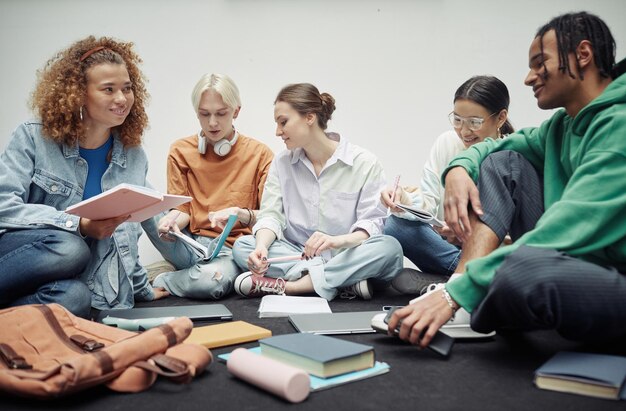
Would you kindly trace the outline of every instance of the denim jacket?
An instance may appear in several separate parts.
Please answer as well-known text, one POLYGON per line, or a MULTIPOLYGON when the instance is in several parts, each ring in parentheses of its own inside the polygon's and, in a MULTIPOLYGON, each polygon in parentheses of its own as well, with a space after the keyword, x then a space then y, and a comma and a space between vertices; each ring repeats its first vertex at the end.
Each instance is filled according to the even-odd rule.
MULTIPOLYGON (((78 144, 71 146, 60 144, 42 136, 42 124, 36 120, 21 124, 16 130, 5 151, 0 157, 0 235, 8 230, 23 229, 54 228, 79 234, 79 217, 63 212, 67 207, 81 201, 87 176, 87 162, 80 157, 78 144)), ((102 240, 86 239, 91 251, 91 258, 81 277, 92 292, 92 307, 99 309, 133 307, 135 299, 139 301, 153 300, 154 296, 152 289, 148 282, 146 270, 139 264, 138 251, 138 241, 141 231, 140 223, 122 223, 115 231, 112 237, 102 240)), ((145 186, 148 163, 145 153, 141 147, 124 148, 118 136, 114 135, 111 161, 102 178, 101 184, 103 192, 121 183, 128 183, 145 186)))

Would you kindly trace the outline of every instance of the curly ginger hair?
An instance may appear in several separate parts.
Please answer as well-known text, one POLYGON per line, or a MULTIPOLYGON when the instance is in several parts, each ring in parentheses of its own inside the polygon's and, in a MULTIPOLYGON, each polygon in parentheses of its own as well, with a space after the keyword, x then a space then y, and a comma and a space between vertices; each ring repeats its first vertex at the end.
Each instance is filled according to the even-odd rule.
POLYGON ((87 88, 87 70, 95 65, 107 63, 124 65, 128 71, 135 102, 123 124, 115 128, 119 133, 121 141, 125 146, 140 146, 143 132, 149 122, 144 108, 149 96, 146 90, 144 77, 138 66, 142 61, 132 48, 134 43, 123 43, 104 36, 97 40, 93 35, 72 44, 67 48, 59 52, 48 61, 43 69, 38 72, 38 81, 32 96, 31 107, 39 116, 43 124, 43 132, 45 136, 59 143, 74 145, 84 137, 84 130, 80 114, 87 88))

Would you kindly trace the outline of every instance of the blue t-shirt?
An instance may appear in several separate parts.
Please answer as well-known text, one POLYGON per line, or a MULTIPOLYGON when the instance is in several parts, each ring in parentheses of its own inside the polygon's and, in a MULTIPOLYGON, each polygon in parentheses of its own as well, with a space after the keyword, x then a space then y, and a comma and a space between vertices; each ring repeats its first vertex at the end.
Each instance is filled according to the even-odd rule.
POLYGON ((87 149, 79 147, 80 156, 85 159, 88 165, 88 169, 87 180, 84 189, 83 200, 90 198, 101 193, 102 192, 101 183, 102 177, 108 166, 107 156, 113 145, 113 136, 111 135, 107 141, 100 147, 93 149, 87 149))

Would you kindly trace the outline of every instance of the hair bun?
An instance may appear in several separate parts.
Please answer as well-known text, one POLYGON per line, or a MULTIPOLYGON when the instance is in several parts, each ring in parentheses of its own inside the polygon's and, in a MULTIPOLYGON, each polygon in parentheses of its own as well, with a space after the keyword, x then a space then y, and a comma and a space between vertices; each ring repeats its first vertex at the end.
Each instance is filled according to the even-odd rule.
POLYGON ((330 119, 332 114, 335 110, 336 109, 335 104, 335 99, 329 94, 324 92, 320 94, 322 105, 323 110, 327 116, 328 119, 330 119))

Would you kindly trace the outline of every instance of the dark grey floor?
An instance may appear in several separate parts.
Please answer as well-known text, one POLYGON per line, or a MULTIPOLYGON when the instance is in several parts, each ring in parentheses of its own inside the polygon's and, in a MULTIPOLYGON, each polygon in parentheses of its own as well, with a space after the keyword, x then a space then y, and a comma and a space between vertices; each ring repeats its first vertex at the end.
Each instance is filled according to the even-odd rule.
MULTIPOLYGON (((559 350, 598 352, 626 355, 625 342, 601 346, 582 345, 564 340, 552 332, 543 331, 509 336, 498 335, 492 340, 480 342, 457 342, 450 357, 444 360, 428 350, 420 351, 393 338, 378 334, 366 334, 339 337, 375 346, 377 360, 388 362, 392 368, 388 374, 313 393, 301 404, 291 404, 232 377, 224 364, 216 361, 208 368, 206 373, 188 385, 180 385, 161 379, 148 391, 137 394, 117 394, 100 387, 66 398, 43 402, 12 397, 0 393, 0 410, 84 410, 88 411, 141 410, 273 410, 280 409, 309 410, 500 410, 626 410, 626 403, 539 390, 532 383, 534 370, 559 350)), ((233 312, 235 320, 244 320, 271 329, 275 335, 295 332, 286 318, 268 319, 257 319, 258 299, 241 299, 235 295, 222 302, 233 312)), ((404 305, 408 299, 389 290, 377 293, 372 301, 352 300, 336 300, 329 303, 334 312, 379 310, 383 305, 404 305)), ((170 297, 147 305, 169 305, 196 304, 202 302, 170 297)), ((215 356, 234 349, 230 348, 212 350, 215 356)), ((257 345, 251 343, 242 346, 251 347, 257 345)))

